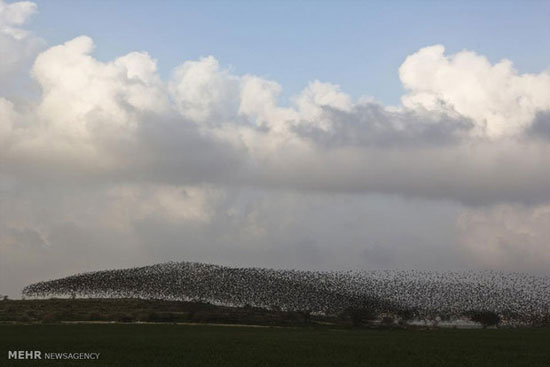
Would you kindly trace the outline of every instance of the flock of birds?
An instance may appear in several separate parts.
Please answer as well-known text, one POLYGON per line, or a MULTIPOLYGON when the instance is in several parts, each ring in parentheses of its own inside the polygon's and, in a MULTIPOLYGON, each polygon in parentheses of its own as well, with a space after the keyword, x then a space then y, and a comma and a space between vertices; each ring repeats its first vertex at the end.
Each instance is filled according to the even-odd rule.
POLYGON ((337 315, 351 308, 368 308, 381 313, 395 313, 412 312, 416 318, 459 317, 470 311, 492 311, 513 322, 522 323, 548 322, 550 315, 550 277, 489 271, 473 272, 381 271, 358 271, 336 272, 281 270, 258 268, 237 268, 190 262, 169 263, 127 269, 99 271, 74 275, 60 279, 35 283, 24 288, 23 295, 34 297, 71 296, 106 298, 131 298, 200 301, 223 305, 240 306, 248 305, 265 308, 337 315))

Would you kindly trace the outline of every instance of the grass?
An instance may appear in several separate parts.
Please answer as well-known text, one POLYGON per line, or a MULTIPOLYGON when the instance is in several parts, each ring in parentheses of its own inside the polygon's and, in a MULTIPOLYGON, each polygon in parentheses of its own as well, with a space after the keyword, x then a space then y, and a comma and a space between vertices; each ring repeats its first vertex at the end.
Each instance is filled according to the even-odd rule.
POLYGON ((280 366, 408 366, 466 367, 470 366, 533 367, 550 365, 550 328, 532 329, 465 330, 443 329, 424 330, 416 329, 363 329, 267 328, 208 326, 193 326, 166 324, 0 324, 0 366, 129 366, 133 367, 146 366, 259 366, 271 367, 280 366), (43 352, 101 352, 100 361, 7 361, 7 350, 39 350, 43 352))

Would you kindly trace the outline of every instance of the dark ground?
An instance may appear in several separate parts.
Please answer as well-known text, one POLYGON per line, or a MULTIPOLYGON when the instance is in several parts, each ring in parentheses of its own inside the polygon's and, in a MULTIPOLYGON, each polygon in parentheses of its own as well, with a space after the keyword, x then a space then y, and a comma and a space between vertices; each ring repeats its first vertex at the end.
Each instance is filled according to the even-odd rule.
POLYGON ((250 327, 198 326, 162 324, 0 324, 0 365, 5 366, 148 366, 313 366, 317 367, 328 366, 413 366, 462 367, 475 366, 522 367, 550 366, 550 329, 488 329, 464 330, 442 329, 423 330, 419 329, 337 329, 302 327, 273 328, 269 327, 250 327), (100 361, 8 361, 7 350, 39 350, 43 352, 101 352, 100 361))
POLYGON ((128 322, 163 322, 220 323, 291 326, 301 326, 313 323, 317 321, 321 323, 329 322, 345 326, 350 321, 337 317, 330 317, 312 316, 302 312, 285 312, 278 310, 268 310, 260 308, 247 306, 243 307, 224 307, 202 302, 192 302, 157 300, 131 299, 63 299, 7 300, 0 300, 0 322, 25 322, 54 323, 62 321, 105 321, 128 322))
POLYGON ((41 300, 0 300, 0 366, 148 366, 311 366, 315 367, 330 366, 433 366, 442 367, 495 366, 502 367, 530 366, 550 366, 550 328, 492 329, 459 330, 451 329, 432 329, 375 323, 368 321, 355 328, 349 318, 316 316, 301 312, 287 312, 250 307, 227 307, 198 302, 127 299, 45 299, 41 300), (102 355, 99 361, 8 360, 8 350, 37 350, 43 353, 56 352, 98 352, 102 355), (230 324, 234 326, 211 326, 204 323, 230 324), (246 327, 239 324, 253 324, 261 327, 246 327))

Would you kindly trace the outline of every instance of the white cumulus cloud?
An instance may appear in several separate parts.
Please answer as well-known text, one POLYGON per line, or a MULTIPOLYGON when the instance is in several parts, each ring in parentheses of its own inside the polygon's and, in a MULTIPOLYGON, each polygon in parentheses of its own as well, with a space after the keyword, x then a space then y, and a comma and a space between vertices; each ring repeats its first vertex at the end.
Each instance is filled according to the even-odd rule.
POLYGON ((410 92, 402 98, 403 105, 410 108, 424 108, 428 110, 452 110, 476 122, 476 134, 492 137, 510 136, 519 133, 529 126, 538 111, 550 109, 550 71, 544 71, 538 74, 520 74, 514 69, 511 61, 505 59, 493 65, 483 56, 470 51, 464 51, 448 56, 444 54, 445 49, 441 44, 424 48, 407 57, 399 70, 401 81, 410 92))

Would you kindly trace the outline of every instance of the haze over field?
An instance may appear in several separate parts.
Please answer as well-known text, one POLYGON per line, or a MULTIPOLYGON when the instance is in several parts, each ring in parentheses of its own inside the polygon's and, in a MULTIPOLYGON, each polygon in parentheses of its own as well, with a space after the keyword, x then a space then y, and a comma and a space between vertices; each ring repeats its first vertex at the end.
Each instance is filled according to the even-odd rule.
POLYGON ((154 10, 144 3, 116 4, 4 2, 0 1, 0 293, 18 297, 26 284, 92 270, 137 266, 168 261, 197 261, 222 265, 325 270, 371 269, 497 270, 547 274, 550 267, 550 33, 548 2, 492 2, 438 5, 423 3, 397 9, 376 3, 289 3, 280 6, 243 3, 164 3, 154 10), (470 7, 475 7, 479 18, 472 20, 470 7))

